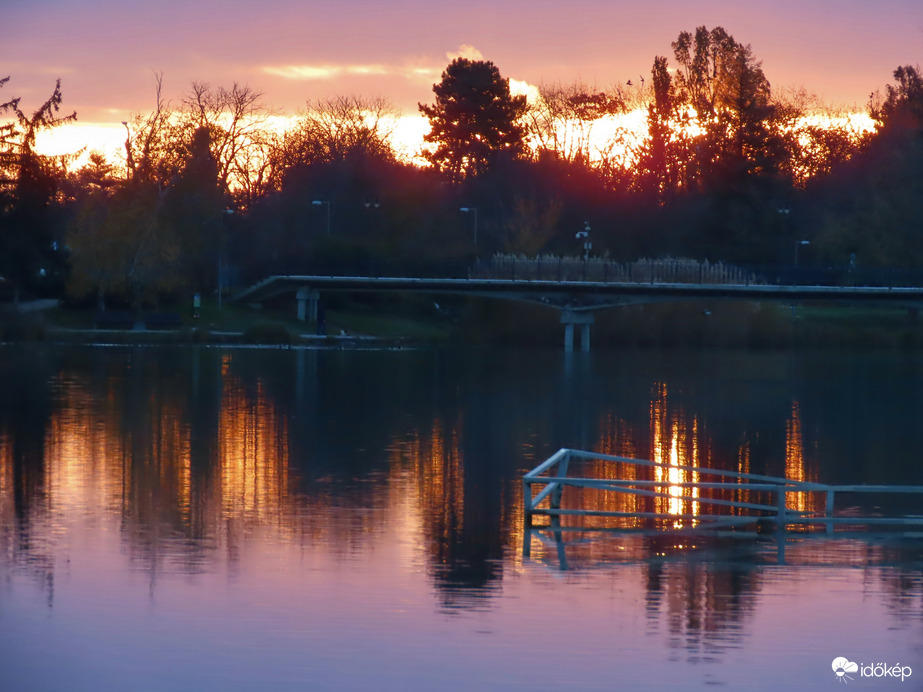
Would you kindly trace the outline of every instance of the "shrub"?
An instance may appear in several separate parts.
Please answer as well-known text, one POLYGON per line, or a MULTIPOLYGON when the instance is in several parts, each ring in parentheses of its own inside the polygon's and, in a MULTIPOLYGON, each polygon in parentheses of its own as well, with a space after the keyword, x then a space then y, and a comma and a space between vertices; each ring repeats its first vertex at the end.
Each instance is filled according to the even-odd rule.
POLYGON ((243 334, 243 342, 253 344, 279 344, 290 345, 293 341, 292 335, 284 325, 276 323, 266 322, 262 322, 253 325, 246 329, 243 334))

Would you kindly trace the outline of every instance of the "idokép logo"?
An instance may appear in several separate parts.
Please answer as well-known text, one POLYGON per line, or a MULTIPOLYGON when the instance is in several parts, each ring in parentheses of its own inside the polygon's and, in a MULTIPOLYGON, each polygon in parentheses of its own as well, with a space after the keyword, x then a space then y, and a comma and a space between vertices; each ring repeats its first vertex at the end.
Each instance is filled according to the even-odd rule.
POLYGON ((852 662, 844 657, 837 657, 832 662, 832 668, 839 682, 846 683, 855 680, 855 673, 861 678, 889 678, 903 682, 913 674, 910 666, 892 665, 884 663, 865 664, 852 662))
POLYGON ((843 657, 838 657, 833 660, 832 665, 833 670, 836 675, 839 682, 847 682, 854 679, 847 673, 854 673, 858 672, 859 668, 858 664, 843 657))

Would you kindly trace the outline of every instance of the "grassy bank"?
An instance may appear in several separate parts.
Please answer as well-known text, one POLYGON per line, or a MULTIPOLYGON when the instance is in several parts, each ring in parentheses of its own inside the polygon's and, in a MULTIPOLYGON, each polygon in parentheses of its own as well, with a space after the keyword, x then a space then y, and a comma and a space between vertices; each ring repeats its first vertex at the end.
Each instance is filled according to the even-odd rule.
MULTIPOLYGON (((297 320, 292 300, 258 309, 241 305, 204 303, 197 318, 175 311, 181 317, 180 327, 161 330, 94 330, 94 311, 86 308, 58 307, 41 313, 21 315, 6 309, 0 315, 0 341, 39 341, 141 343, 340 344, 358 342, 433 344, 452 343, 475 345, 501 344, 521 346, 560 347, 564 339, 559 310, 538 305, 485 299, 459 298, 438 302, 420 297, 368 296, 356 299, 336 295, 325 303, 323 328, 297 320)), ((712 305, 699 302, 654 304, 614 308, 596 313, 592 333, 593 349, 645 348, 737 348, 862 347, 916 349, 923 347, 923 323, 909 310, 898 308, 854 308, 818 305, 792 307, 777 304, 716 301, 712 305)))
POLYGON ((0 341, 48 341, 78 343, 170 344, 185 343, 286 344, 323 344, 368 343, 391 344, 442 343, 451 337, 452 321, 432 307, 432 301, 407 300, 389 301, 359 301, 340 298, 327 302, 322 325, 297 320, 294 301, 284 301, 261 308, 225 303, 219 308, 216 302, 203 302, 196 316, 187 306, 161 306, 156 313, 167 314, 180 321, 163 329, 153 325, 141 330, 124 327, 97 329, 94 322, 97 311, 86 306, 60 306, 39 312, 20 314, 10 306, 0 307, 0 341))
MULTIPOLYGON (((903 308, 859 308, 816 306, 788 306, 770 303, 748 303, 733 301, 716 301, 711 304, 699 302, 653 304, 619 307, 597 312, 591 334, 593 349, 645 348, 771 348, 830 347, 923 348, 923 324, 903 308)), ((459 339, 473 343, 502 343, 514 345, 560 346, 564 340, 559 311, 539 306, 485 301, 472 301, 460 326, 459 339)))

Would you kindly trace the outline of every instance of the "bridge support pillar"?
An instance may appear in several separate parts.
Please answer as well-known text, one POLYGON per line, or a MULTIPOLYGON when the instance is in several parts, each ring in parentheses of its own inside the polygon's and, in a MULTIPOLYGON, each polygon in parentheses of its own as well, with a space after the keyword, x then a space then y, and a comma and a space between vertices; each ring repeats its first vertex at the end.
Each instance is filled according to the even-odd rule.
POLYGON ((319 291, 312 289, 304 287, 298 289, 296 296, 298 308, 297 309, 297 318, 302 321, 316 322, 318 315, 318 309, 319 291))
POLYGON ((574 331, 575 325, 581 325, 581 334, 580 345, 583 352, 590 352, 590 328, 594 321, 593 313, 587 312, 579 312, 572 310, 566 309, 562 312, 561 321, 565 328, 564 343, 565 351, 570 352, 574 350, 574 331))

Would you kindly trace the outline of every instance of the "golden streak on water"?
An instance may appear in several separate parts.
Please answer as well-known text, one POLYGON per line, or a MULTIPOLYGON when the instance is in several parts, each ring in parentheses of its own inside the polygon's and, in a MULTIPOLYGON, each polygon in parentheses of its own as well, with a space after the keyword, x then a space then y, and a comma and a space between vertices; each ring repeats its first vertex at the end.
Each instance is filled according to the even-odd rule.
MULTIPOLYGON (((785 469, 786 478, 795 481, 810 481, 817 480, 812 473, 810 478, 806 467, 802 426, 799 401, 792 401, 791 415, 786 424, 785 469)), ((812 493, 788 493, 786 505, 788 509, 800 512, 812 512, 816 510, 816 496, 812 493)))
POLYGON ((464 464, 459 442, 462 426, 460 421, 448 426, 437 417, 428 432, 422 435, 418 431, 393 439, 390 448, 390 475, 392 482, 406 486, 405 494, 416 498, 416 508, 409 520, 413 533, 421 538, 425 546, 435 551, 434 557, 438 563, 445 557, 444 553, 464 521, 465 502, 464 493, 464 464))

